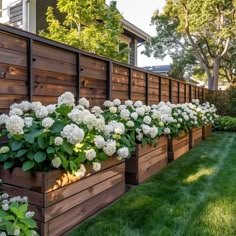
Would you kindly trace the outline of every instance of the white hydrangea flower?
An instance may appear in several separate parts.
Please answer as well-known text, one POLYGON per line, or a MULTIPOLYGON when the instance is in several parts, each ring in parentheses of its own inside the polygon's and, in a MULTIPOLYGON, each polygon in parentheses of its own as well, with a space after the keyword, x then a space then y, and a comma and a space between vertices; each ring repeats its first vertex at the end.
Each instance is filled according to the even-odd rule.
POLYGON ((101 163, 97 162, 93 162, 93 170, 96 172, 100 170, 101 170, 101 163))
POLYGON ((48 111, 46 107, 45 106, 41 106, 41 107, 35 110, 35 116, 40 119, 42 119, 48 116, 48 111))
POLYGON ((120 148, 117 150, 117 154, 122 158, 127 158, 129 155, 129 149, 126 147, 122 147, 124 148, 120 148))
POLYGON ((0 125, 5 124, 9 118, 9 116, 5 114, 1 114, 0 117, 0 125))
POLYGON ((0 154, 4 154, 9 152, 10 150, 11 149, 7 146, 2 146, 0 149, 0 154))
POLYGON ((116 152, 116 141, 114 140, 109 140, 109 142, 108 140, 103 148, 103 152, 104 151, 106 155, 111 156, 116 152))
POLYGON ((82 123, 85 116, 84 117, 84 112, 76 108, 72 110, 68 115, 69 118, 74 122, 78 124, 81 124, 82 123))
POLYGON ((121 110, 128 108, 124 105, 119 105, 118 108, 119 113, 121 110))
POLYGON ((129 120, 130 121, 127 121, 126 125, 129 127, 134 127, 135 125, 133 121, 129 120))
POLYGON ((45 128, 50 128, 55 122, 52 118, 48 117, 47 117, 43 119, 42 122, 42 126, 45 128))
POLYGON ((90 104, 88 100, 87 99, 83 97, 84 98, 80 98, 79 100, 79 104, 87 108, 89 108, 90 104))
POLYGON ((61 146, 63 143, 63 138, 62 138, 58 136, 58 137, 55 138, 54 143, 56 146, 61 146))
POLYGON ((117 107, 111 106, 113 107, 109 107, 109 111, 113 114, 117 113, 117 109, 118 111, 117 107))
POLYGON ((7 204, 2 204, 2 210, 4 211, 8 211, 9 209, 9 205, 7 204))
POLYGON ((102 109, 98 106, 94 106, 91 110, 91 112, 95 114, 97 116, 103 113, 102 109))
POLYGON ((121 110, 120 114, 121 118, 126 120, 129 119, 130 113, 131 112, 127 109, 122 109, 124 110, 121 110))
POLYGON ((27 218, 31 218, 34 217, 35 213, 32 211, 27 211, 25 214, 26 219, 27 218))
POLYGON ((23 129, 24 127, 24 120, 20 117, 16 115, 14 115, 10 117, 9 118, 6 123, 6 128, 8 132, 10 132, 11 135, 19 135, 24 133, 23 129))
POLYGON ((136 120, 138 117, 138 113, 136 112, 132 112, 130 116, 131 116, 132 119, 136 120))
POLYGON ((147 124, 147 125, 151 124, 152 119, 150 118, 152 117, 146 116, 145 116, 143 120, 143 122, 147 124))
POLYGON ((131 100, 126 100, 125 103, 126 108, 127 107, 131 107, 133 105, 133 101, 131 100))
POLYGON ((10 110, 11 110, 15 108, 16 108, 20 109, 20 105, 18 103, 14 103, 10 106, 10 110))
POLYGON ((151 117, 154 119, 159 119, 161 117, 161 113, 157 110, 153 110, 152 113, 151 117))
POLYGON ((37 101, 38 102, 32 102, 32 110, 35 111, 38 109, 40 109, 42 105, 42 103, 37 101))
POLYGON ((170 134, 171 132, 169 128, 164 128, 164 134, 170 134))
POLYGON ((0 236, 6 236, 8 235, 4 232, 0 232, 0 236))
POLYGON ((31 103, 27 101, 22 101, 19 105, 20 108, 23 112, 27 112, 31 110, 32 108, 32 103, 31 103))
POLYGON ((181 126, 178 122, 177 127, 178 128, 182 127, 181 126))
POLYGON ((143 105, 142 101, 136 101, 134 104, 135 107, 142 107, 143 105))
POLYGON ((151 107, 149 106, 143 105, 143 106, 145 113, 149 113, 151 111, 151 107))
POLYGON ((154 126, 155 127, 151 127, 150 130, 149 134, 151 138, 155 138, 157 136, 158 132, 158 128, 154 126))
POLYGON ((162 127, 164 126, 164 124, 161 120, 161 122, 159 122, 159 126, 162 127))
POLYGON ((54 113, 56 109, 56 105, 54 104, 49 104, 51 105, 46 106, 46 108, 48 112, 48 114, 50 114, 54 113))
POLYGON ((82 164, 80 164, 80 167, 75 174, 77 176, 81 178, 85 176, 86 170, 85 166, 82 164))
POLYGON ((7 193, 3 193, 1 196, 2 199, 6 199, 10 197, 9 196, 7 193))
POLYGON ((14 234, 15 236, 20 235, 20 230, 19 229, 15 229, 14 234))
POLYGON ((178 118, 178 120, 181 124, 183 121, 183 119, 182 118, 178 118))
POLYGON ((95 129, 101 132, 103 132, 105 127, 105 122, 104 117, 100 117, 102 118, 97 118, 96 121, 95 125, 95 129))
POLYGON ((113 102, 112 102, 108 100, 106 101, 105 101, 103 105, 108 108, 112 107, 113 106, 114 106, 113 102))
POLYGON ((75 100, 74 95, 70 92, 65 92, 65 93, 58 97, 58 104, 59 106, 63 105, 70 106, 74 106, 75 100))
POLYGON ((84 124, 89 128, 87 129, 92 130, 95 126, 96 128, 97 122, 98 124, 96 116, 93 114, 88 114, 83 120, 83 124, 84 124))
POLYGON ((106 136, 110 136, 111 132, 113 132, 114 129, 112 125, 105 125, 104 130, 105 137, 106 136))
POLYGON ((147 135, 150 133, 150 127, 148 125, 142 124, 141 127, 144 134, 147 135))
POLYGON ((75 145, 75 144, 80 143, 83 141, 84 135, 84 130, 80 128, 77 125, 73 124, 69 124, 71 125, 66 125, 61 132, 61 136, 67 139, 68 142, 75 145))
POLYGON ((104 139, 101 135, 96 135, 94 141, 95 146, 100 149, 104 147, 106 143, 104 139))
POLYGON ((54 168, 59 168, 60 167, 62 162, 61 163, 61 159, 57 156, 55 156, 54 159, 52 159, 51 163, 54 168))
POLYGON ((107 124, 110 125, 113 127, 113 131, 117 134, 124 134, 125 132, 125 128, 124 124, 113 120, 114 121, 111 121, 107 124))
POLYGON ((115 106, 119 106, 121 103, 120 99, 115 99, 114 98, 113 103, 115 106))
POLYGON ((143 134, 142 133, 138 133, 140 134, 136 135, 136 139, 139 141, 142 141, 143 137, 143 134))
POLYGON ((86 158, 90 161, 94 160, 96 157, 96 151, 94 149, 90 149, 85 151, 86 158))
POLYGON ((24 122, 26 127, 31 127, 33 122, 33 118, 31 117, 24 117, 24 122))
POLYGON ((15 109, 10 110, 9 114, 10 116, 15 115, 22 116, 23 115, 23 111, 22 110, 18 108, 13 108, 15 109))
POLYGON ((189 116, 187 115, 185 115, 183 116, 184 120, 188 121, 189 120, 189 116))
POLYGON ((142 107, 138 107, 137 109, 136 107, 136 111, 139 116, 144 116, 145 112, 144 108, 142 107))

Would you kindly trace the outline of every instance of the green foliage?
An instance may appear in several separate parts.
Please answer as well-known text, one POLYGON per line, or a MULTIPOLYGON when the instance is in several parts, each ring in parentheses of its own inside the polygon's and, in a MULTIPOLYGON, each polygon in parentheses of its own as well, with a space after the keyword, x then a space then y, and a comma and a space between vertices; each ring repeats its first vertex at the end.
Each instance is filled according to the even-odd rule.
POLYGON ((235 117, 236 117, 236 87, 234 84, 227 89, 222 91, 221 90, 207 93, 206 96, 206 100, 215 105, 218 111, 218 114, 223 116, 225 115, 229 115, 235 117))
POLYGON ((54 14, 54 8, 49 7, 46 14, 47 16, 46 20, 48 24, 47 32, 44 31, 40 32, 40 35, 48 38, 54 40, 82 49, 104 56, 112 58, 120 61, 127 62, 129 49, 118 51, 120 42, 118 38, 121 34, 123 30, 121 21, 122 17, 116 7, 116 2, 112 0, 109 6, 105 5, 105 0, 84 0, 80 1, 66 0, 58 0, 57 9, 64 17, 64 21, 60 22, 54 14))
POLYGON ((13 235, 30 236, 34 235, 36 236, 38 235, 36 231, 34 230, 37 228, 36 223, 32 218, 34 214, 34 212, 30 212, 28 211, 28 207, 27 198, 25 197, 22 198, 18 196, 10 198, 7 193, 4 193, 0 195, 0 201, 1 205, 0 214, 1 223, 0 221, 0 234, 3 235, 13 235))
POLYGON ((235 74, 235 62, 236 60, 234 50, 236 43, 235 1, 213 0, 200 1, 190 0, 168 0, 163 13, 155 12, 152 18, 152 22, 156 27, 157 36, 153 37, 150 42, 146 42, 146 48, 144 53, 149 56, 152 54, 157 58, 162 58, 167 55, 171 56, 173 60, 173 68, 175 67, 175 73, 172 72, 172 76, 177 76, 177 78, 182 78, 181 74, 184 71, 191 72, 194 74, 204 72, 209 81, 209 85, 211 89, 217 88, 218 78, 220 73, 230 81, 232 82, 235 74))
POLYGON ((223 131, 230 131, 235 132, 236 130, 236 119, 235 117, 225 116, 221 116, 216 122, 214 126, 215 131, 216 130, 223 131))

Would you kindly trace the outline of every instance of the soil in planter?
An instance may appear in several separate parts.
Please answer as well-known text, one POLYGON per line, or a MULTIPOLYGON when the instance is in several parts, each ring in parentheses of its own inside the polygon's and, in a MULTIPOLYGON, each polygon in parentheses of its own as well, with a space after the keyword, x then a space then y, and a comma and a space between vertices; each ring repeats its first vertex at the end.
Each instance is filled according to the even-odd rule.
POLYGON ((168 146, 167 137, 163 136, 158 139, 158 145, 155 147, 150 146, 152 145, 148 145, 144 147, 140 144, 138 144, 136 148, 136 152, 131 158, 126 160, 125 164, 126 168, 125 173, 126 184, 136 185, 141 183, 145 181, 147 179, 155 174, 167 165, 168 161, 168 155, 167 151, 168 146))

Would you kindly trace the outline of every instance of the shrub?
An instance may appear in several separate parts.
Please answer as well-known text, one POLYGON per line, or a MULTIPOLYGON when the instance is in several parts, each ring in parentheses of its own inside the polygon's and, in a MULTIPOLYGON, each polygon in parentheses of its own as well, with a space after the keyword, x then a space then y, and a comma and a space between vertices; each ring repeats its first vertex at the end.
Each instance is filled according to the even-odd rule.
POLYGON ((36 227, 36 223, 35 222, 32 218, 34 216, 34 212, 30 211, 28 211, 28 198, 26 197, 22 197, 18 196, 14 197, 8 197, 10 196, 6 193, 1 193, 0 196, 0 234, 1 236, 12 235, 31 236, 38 235, 36 231, 35 232, 36 227))
POLYGON ((235 117, 225 116, 220 116, 216 122, 214 126, 214 129, 220 131, 230 131, 235 132, 236 130, 236 119, 235 117))

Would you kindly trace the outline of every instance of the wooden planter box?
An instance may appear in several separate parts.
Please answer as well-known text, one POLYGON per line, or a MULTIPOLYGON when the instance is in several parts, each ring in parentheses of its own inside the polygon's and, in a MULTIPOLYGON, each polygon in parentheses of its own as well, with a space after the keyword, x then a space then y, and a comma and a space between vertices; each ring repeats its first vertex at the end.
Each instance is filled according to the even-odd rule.
POLYGON ((147 179, 155 174, 160 170, 167 165, 168 161, 168 155, 167 151, 168 145, 167 136, 163 136, 158 139, 158 145, 155 147, 150 146, 152 145, 148 145, 144 147, 140 144, 138 144, 136 148, 136 152, 131 158, 126 160, 125 165, 125 178, 126 184, 130 184, 135 185, 139 184, 143 182, 147 179))
POLYGON ((184 131, 183 130, 179 137, 169 139, 168 142, 168 157, 169 161, 172 161, 177 159, 184 154, 189 151, 189 135, 184 131))
POLYGON ((12 195, 28 196, 29 200, 30 210, 35 211, 35 219, 39 228, 39 232, 41 236, 57 236, 62 234, 70 229, 110 203, 121 196, 125 191, 125 165, 124 161, 119 161, 115 158, 111 158, 102 164, 102 170, 98 172, 93 172, 90 166, 86 176, 81 179, 68 173, 59 170, 55 170, 47 173, 43 172, 28 173, 21 170, 21 168, 14 168, 12 172, 1 169, 1 177, 4 183, 2 188, 11 196, 12 195))
POLYGON ((203 137, 202 132, 203 134, 202 130, 202 126, 197 128, 192 128, 192 130, 190 132, 190 148, 194 147, 195 146, 200 143, 201 143, 203 137))
POLYGON ((212 126, 213 125, 209 124, 202 127, 203 136, 203 140, 207 138, 211 135, 212 131, 212 126))

